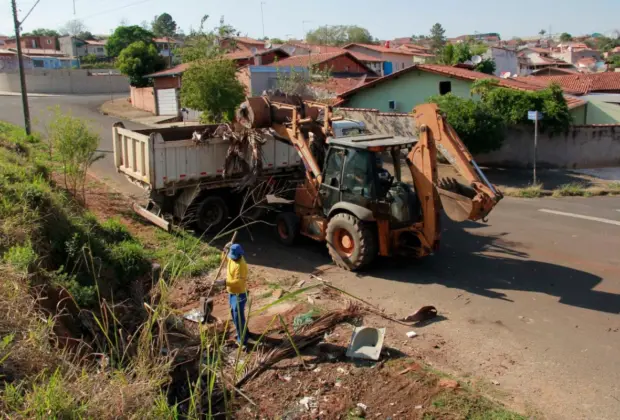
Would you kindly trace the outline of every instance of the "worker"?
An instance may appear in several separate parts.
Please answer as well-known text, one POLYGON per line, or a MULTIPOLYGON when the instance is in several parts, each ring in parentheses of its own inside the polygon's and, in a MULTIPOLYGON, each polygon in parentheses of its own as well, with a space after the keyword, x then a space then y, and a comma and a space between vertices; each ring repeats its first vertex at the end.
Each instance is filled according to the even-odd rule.
POLYGON ((376 163, 376 169, 381 191, 380 190, 379 196, 384 196, 390 188, 392 184, 393 178, 391 174, 383 166, 383 160, 378 154, 375 161, 376 163))
POLYGON ((232 317, 237 333, 237 341, 242 347, 247 344, 249 333, 246 329, 245 307, 248 295, 247 290, 248 267, 244 257, 244 251, 241 245, 235 243, 230 246, 228 256, 226 287, 229 294, 229 301, 232 317))

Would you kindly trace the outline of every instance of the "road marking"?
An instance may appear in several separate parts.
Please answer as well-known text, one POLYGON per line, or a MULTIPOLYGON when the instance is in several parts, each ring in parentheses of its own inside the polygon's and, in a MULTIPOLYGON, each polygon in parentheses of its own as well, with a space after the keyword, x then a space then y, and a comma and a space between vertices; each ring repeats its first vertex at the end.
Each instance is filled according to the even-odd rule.
POLYGON ((602 218, 596 217, 577 214, 558 211, 554 210, 546 209, 539 209, 541 212, 565 216, 582 219, 594 221, 615 225, 620 226, 620 221, 618 221, 602 218))

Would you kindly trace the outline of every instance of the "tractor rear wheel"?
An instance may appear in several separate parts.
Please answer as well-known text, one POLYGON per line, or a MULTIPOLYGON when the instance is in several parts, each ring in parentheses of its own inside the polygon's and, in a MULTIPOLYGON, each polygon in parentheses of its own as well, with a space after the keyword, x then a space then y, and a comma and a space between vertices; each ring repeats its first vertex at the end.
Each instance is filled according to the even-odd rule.
POLYGON ((371 263, 376 256, 377 251, 376 246, 376 236, 371 227, 365 224, 356 217, 347 213, 339 213, 329 220, 326 234, 327 246, 331 257, 338 266, 348 270, 354 271, 364 267, 371 263))

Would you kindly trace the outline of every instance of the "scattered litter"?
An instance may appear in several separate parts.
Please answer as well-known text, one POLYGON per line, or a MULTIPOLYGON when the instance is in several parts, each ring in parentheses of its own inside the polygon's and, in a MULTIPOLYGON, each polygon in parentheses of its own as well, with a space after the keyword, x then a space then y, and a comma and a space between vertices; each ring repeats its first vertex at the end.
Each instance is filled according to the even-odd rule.
POLYGON ((319 312, 313 309, 314 310, 311 310, 306 313, 297 315, 293 320, 293 326, 295 331, 299 330, 300 328, 304 326, 312 323, 315 316, 319 315, 319 312))
POLYGON ((436 317, 438 312, 434 306, 424 306, 414 313, 410 315, 405 318, 398 320, 401 322, 420 322, 428 320, 436 317))
POLYGON ((278 375, 278 378, 286 382, 290 382, 292 379, 292 377, 288 375, 284 376, 278 375))
POLYGON ((313 298, 309 296, 308 296, 307 300, 309 304, 310 303, 312 306, 315 303, 313 298))
POLYGON ((417 405, 416 404, 415 409, 419 409, 418 410, 423 408, 423 406, 421 405, 417 405))
POLYGON ((367 405, 366 405, 362 403, 358 403, 357 406, 358 407, 362 408, 363 410, 367 410, 367 405))
POLYGON ((305 283, 305 280, 300 280, 296 285, 297 288, 301 288, 305 283))
POLYGON ((303 397, 299 402, 300 405, 304 406, 305 409, 308 410, 316 408, 317 406, 316 398, 314 397, 303 397))
POLYGON ((361 418, 365 417, 366 413, 366 406, 363 404, 359 403, 358 405, 350 410, 349 413, 350 416, 356 418, 361 418))
POLYGON ((360 327, 356 327, 353 331, 352 337, 346 355, 351 358, 378 360, 380 356, 383 345, 386 328, 360 327))
POLYGON ((321 372, 321 368, 318 367, 313 370, 314 373, 318 373, 321 372))
POLYGON ((282 289, 276 289, 272 294, 273 297, 277 299, 279 299, 283 296, 284 292, 282 289))
POLYGON ((340 381, 336 381, 334 385, 336 387, 341 387, 342 385, 340 381))
POLYGON ((338 373, 347 374, 348 374, 348 371, 341 367, 338 367, 337 370, 338 373))
POLYGON ((491 380, 491 383, 494 385, 499 386, 500 384, 500 382, 496 380, 491 380))
POLYGON ((403 375, 409 372, 414 371, 418 371, 422 369, 422 367, 418 364, 414 362, 415 363, 413 363, 403 370, 399 372, 399 375, 403 375))
POLYGON ((196 308, 195 308, 184 314, 183 318, 193 322, 199 323, 202 322, 203 318, 204 318, 204 314, 200 309, 196 308))
POLYGON ((412 338, 417 336, 417 333, 413 331, 410 331, 406 333, 406 334, 408 338, 412 338))

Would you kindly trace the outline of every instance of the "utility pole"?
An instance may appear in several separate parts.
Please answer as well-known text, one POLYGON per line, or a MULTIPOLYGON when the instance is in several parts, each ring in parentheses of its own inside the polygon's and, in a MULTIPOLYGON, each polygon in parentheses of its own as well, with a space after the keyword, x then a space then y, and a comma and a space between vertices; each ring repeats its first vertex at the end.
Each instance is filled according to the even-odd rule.
POLYGON ((31 135, 31 125, 26 83, 25 72, 21 45, 20 32, 20 23, 18 19, 17 12, 16 0, 11 0, 14 24, 17 52, 19 71, 22 102, 24 118, 24 127, 27 135, 31 135))
POLYGON ((263 5, 267 3, 264 2, 261 2, 261 14, 262 26, 262 30, 263 40, 265 37, 265 31, 264 20, 263 5))

